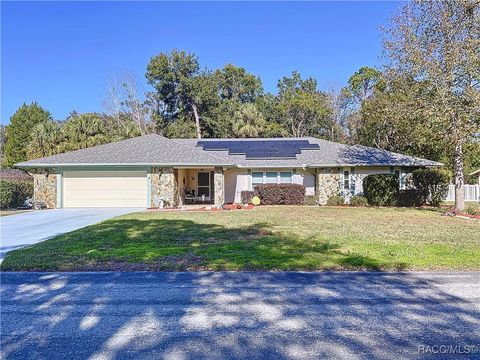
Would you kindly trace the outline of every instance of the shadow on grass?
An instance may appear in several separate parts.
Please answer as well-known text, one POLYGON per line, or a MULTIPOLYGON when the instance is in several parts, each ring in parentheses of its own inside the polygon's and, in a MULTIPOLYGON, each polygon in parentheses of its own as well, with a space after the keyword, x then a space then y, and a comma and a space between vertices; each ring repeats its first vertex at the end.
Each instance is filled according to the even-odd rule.
POLYGON ((303 237, 294 234, 273 232, 269 223, 258 223, 245 227, 228 227, 217 224, 198 223, 191 220, 153 219, 140 220, 119 218, 74 231, 26 248, 9 252, 1 266, 3 271, 46 271, 100 271, 105 270, 124 271, 147 270, 285 270, 362 269, 400 268, 396 265, 361 254, 351 253, 341 248, 340 244, 317 237, 303 237))

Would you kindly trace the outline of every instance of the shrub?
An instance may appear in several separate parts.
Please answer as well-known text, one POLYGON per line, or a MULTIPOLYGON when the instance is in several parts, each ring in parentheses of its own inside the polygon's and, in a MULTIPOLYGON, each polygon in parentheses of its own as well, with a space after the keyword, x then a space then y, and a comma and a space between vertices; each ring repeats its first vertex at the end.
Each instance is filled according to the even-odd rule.
POLYGON ((5 180, 0 180, 0 204, 1 208, 10 208, 13 202, 15 189, 15 185, 13 182, 5 180))
POLYGON ((23 206, 24 203, 27 198, 32 198, 33 196, 34 190, 33 181, 29 180, 24 180, 20 181, 15 181, 16 187, 15 196, 13 200, 13 205, 16 207, 23 206))
POLYGON ((424 169, 420 169, 413 171, 413 184, 418 191, 422 202, 434 206, 439 206, 443 201, 448 191, 449 175, 445 170, 434 168, 433 169, 428 168, 424 169))
POLYGON ((365 196, 355 195, 350 198, 350 205, 353 206, 368 206, 368 202, 366 197, 365 196))
POLYGON ((243 204, 247 204, 251 203, 252 199, 255 194, 254 191, 241 191, 241 203, 243 204))
POLYGON ((305 202, 304 200, 305 205, 315 206, 317 203, 317 197, 314 195, 306 195, 305 198, 305 202))
POLYGON ((407 190, 401 190, 399 191, 397 204, 402 207, 409 207, 418 206, 422 205, 422 202, 421 197, 417 189, 409 189, 407 190))
POLYGON ((335 195, 330 197, 328 197, 326 205, 329 206, 340 206, 345 204, 345 200, 343 196, 335 195))
POLYGON ((25 200, 29 197, 33 197, 33 182, 28 180, 15 181, 9 180, 0 180, 0 204, 2 208, 13 208, 17 207, 22 206, 25 200))
POLYGON ((465 213, 471 215, 480 215, 480 207, 470 204, 468 205, 467 205, 465 209, 465 213))
POLYGON ((304 204, 305 198, 305 186, 298 184, 264 184, 255 186, 255 195, 259 196, 262 204, 267 205, 299 205, 304 204))
POLYGON ((399 183, 398 176, 394 174, 374 174, 366 177, 363 181, 364 196, 367 198, 369 205, 376 206, 392 206, 396 205, 399 191, 399 183))

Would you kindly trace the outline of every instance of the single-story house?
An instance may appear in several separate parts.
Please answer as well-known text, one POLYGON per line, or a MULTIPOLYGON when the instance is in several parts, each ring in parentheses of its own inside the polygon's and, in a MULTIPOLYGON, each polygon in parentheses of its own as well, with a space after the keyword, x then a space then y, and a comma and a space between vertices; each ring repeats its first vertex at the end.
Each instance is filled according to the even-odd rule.
POLYGON ((183 205, 192 195, 214 205, 241 201, 241 191, 252 190, 256 184, 283 183, 304 184, 307 194, 316 196, 320 204, 325 204, 330 196, 340 194, 347 196, 363 194, 362 181, 368 174, 385 173, 398 173, 401 187, 405 187, 413 168, 443 165, 436 162, 363 146, 341 144, 311 137, 299 138, 208 139, 170 139, 154 134, 134 138, 19 163, 17 167, 43 170, 34 175, 35 200, 45 202, 48 208, 91 207, 158 207, 164 200, 176 205, 183 205))

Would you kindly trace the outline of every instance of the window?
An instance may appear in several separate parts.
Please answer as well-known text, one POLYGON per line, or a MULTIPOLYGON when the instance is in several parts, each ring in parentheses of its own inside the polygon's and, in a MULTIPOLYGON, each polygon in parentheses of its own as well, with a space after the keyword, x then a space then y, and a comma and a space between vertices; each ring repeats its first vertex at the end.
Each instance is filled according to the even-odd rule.
POLYGON ((259 184, 263 184, 263 172, 252 172, 252 184, 255 185, 259 184))
POLYGON ((399 181, 399 186, 400 190, 403 190, 404 188, 403 184, 403 180, 404 180, 400 170, 398 169, 397 169, 394 171, 399 181))
POLYGON ((344 171, 344 189, 346 190, 350 190, 350 176, 349 171, 344 171))
POLYGON ((252 182, 251 180, 252 186, 263 184, 288 184, 293 183, 293 171, 284 171, 280 172, 274 171, 252 171, 251 174, 252 182))
POLYGON ((276 184, 277 182, 277 172, 266 172, 266 183, 269 184, 276 184))
POLYGON ((290 172, 280 172, 280 183, 285 184, 293 183, 292 182, 292 173, 290 172))

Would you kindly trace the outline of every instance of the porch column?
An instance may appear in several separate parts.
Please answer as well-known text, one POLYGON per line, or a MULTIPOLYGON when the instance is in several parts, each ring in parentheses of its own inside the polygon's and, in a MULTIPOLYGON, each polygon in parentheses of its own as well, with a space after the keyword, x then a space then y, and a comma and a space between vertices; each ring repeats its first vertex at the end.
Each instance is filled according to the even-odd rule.
POLYGON ((158 207, 162 199, 169 202, 172 205, 176 204, 176 198, 177 190, 174 168, 165 168, 151 167, 150 182, 151 189, 150 195, 151 207, 158 207))
POLYGON ((57 185, 58 187, 57 176, 59 176, 55 173, 51 173, 45 172, 46 173, 34 174, 34 200, 36 201, 43 202, 47 208, 51 209, 57 207, 57 185))
POLYGON ((320 205, 326 205, 328 198, 335 195, 339 195, 340 191, 339 180, 340 182, 340 176, 339 172, 337 168, 320 168, 316 170, 316 195, 318 199, 320 205))
POLYGON ((221 207, 224 203, 224 177, 223 168, 217 167, 214 170, 214 205, 218 207, 221 207))

